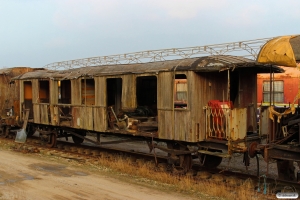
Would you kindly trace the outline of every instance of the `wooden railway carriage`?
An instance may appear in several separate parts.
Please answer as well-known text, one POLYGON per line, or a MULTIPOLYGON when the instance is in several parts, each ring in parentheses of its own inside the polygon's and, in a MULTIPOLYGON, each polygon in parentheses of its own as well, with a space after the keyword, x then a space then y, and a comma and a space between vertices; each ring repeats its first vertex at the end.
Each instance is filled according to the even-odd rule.
POLYGON ((24 73, 37 70, 40 70, 36 68, 22 67, 16 67, 12 68, 6 68, 0 69, 0 107, 1 105, 0 116, 1 122, 0 126, 1 134, 5 136, 8 136, 8 134, 11 128, 18 125, 20 121, 20 117, 19 119, 20 113, 20 95, 20 90, 19 83, 14 84, 10 83, 12 78, 24 73), (18 118, 15 117, 18 116, 18 118))
POLYGON ((81 143, 85 137, 87 131, 96 135, 112 133, 133 136, 141 136, 147 140, 162 140, 166 142, 168 148, 151 144, 151 148, 155 147, 165 151, 174 157, 184 158, 180 165, 190 166, 191 155, 199 155, 201 161, 205 164, 219 165, 222 157, 230 156, 234 152, 247 152, 247 146, 253 141, 259 140, 256 124, 256 106, 257 100, 256 89, 257 73, 270 72, 270 68, 277 73, 282 70, 275 66, 260 64, 252 60, 241 57, 220 55, 214 56, 138 64, 129 64, 88 67, 59 71, 44 70, 26 73, 14 79, 20 81, 20 109, 30 109, 28 133, 32 133, 33 128, 49 138, 50 147, 54 145, 56 138, 71 134, 75 143, 81 143))

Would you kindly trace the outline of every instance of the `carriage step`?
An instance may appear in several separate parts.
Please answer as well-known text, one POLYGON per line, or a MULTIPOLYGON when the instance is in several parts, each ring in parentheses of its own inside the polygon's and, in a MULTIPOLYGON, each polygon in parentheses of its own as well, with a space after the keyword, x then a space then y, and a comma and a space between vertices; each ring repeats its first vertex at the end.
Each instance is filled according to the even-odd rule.
POLYGON ((216 156, 226 158, 228 158, 232 156, 226 153, 219 152, 215 152, 204 150, 198 150, 199 153, 204 154, 216 156))

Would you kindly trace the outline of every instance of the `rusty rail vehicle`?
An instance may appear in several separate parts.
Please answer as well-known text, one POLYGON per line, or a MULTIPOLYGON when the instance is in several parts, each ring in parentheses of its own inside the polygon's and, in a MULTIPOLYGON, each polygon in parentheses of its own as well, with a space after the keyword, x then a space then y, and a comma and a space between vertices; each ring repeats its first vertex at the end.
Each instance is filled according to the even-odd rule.
MULTIPOLYGON (((198 57, 185 57, 181 59, 169 60, 154 60, 144 63, 118 63, 115 59, 112 63, 91 64, 75 68, 70 67, 73 63, 81 65, 83 61, 90 62, 90 59, 72 61, 62 63, 67 66, 64 70, 43 69, 25 73, 13 78, 13 82, 19 84, 19 118, 27 121, 26 131, 28 136, 37 131, 41 138, 46 140, 50 147, 55 147, 57 138, 66 137, 72 137, 73 141, 79 144, 87 140, 97 145, 101 145, 100 134, 111 134, 146 140, 150 150, 155 153, 156 148, 168 153, 169 162, 177 165, 186 171, 190 169, 194 158, 199 158, 200 164, 211 167, 217 167, 225 157, 231 157, 235 152, 244 154, 244 165, 249 165, 250 158, 257 158, 257 154, 262 154, 267 162, 274 159, 280 163, 284 161, 289 162, 293 161, 300 162, 299 133, 299 120, 287 120, 288 127, 283 134, 278 133, 277 141, 272 137, 277 122, 269 119, 268 113, 264 113, 261 117, 259 129, 257 125, 257 73, 280 73, 284 71, 274 63, 264 63, 241 56, 225 55, 224 48, 218 54, 198 57), (87 133, 94 135, 98 139, 93 140, 87 137, 87 133), (282 155, 277 157, 273 155, 282 155)), ((243 47, 241 42, 236 46, 232 43, 225 45, 225 50, 228 46, 243 47)), ((283 180, 292 178, 280 172, 283 180)), ((132 57, 123 55, 122 59, 127 58, 132 61, 132 57)), ((213 46, 205 46, 204 50, 213 48, 213 46)), ((3 125, 8 131, 12 127, 3 125)), ((244 46, 249 47, 253 41, 244 46)), ((174 49, 166 52, 177 52, 174 49)), ((101 61, 106 59, 96 58, 101 61)), ((291 179, 296 181, 296 176, 291 179)))

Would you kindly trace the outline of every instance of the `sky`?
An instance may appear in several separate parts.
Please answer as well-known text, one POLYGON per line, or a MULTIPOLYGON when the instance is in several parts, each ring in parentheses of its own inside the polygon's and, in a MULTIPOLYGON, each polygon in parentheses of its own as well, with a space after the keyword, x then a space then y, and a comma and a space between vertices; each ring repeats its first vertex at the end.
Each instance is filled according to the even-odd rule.
POLYGON ((287 35, 300 34, 300 0, 292 0, 279 1, 273 0, 253 0, 249 1, 243 0, 0 0, 0 68, 4 68, 20 66, 41 67, 54 62, 90 57, 110 55, 157 49, 190 47, 232 42, 287 35))

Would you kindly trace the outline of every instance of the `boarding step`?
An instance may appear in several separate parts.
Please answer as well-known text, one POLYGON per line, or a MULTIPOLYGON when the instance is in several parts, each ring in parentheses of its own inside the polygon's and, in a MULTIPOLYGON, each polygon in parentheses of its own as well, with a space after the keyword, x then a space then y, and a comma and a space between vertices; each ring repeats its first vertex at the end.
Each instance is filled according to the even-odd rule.
POLYGON ((204 150, 198 150, 198 153, 210 155, 219 157, 228 158, 232 156, 226 153, 219 152, 215 152, 204 150))

